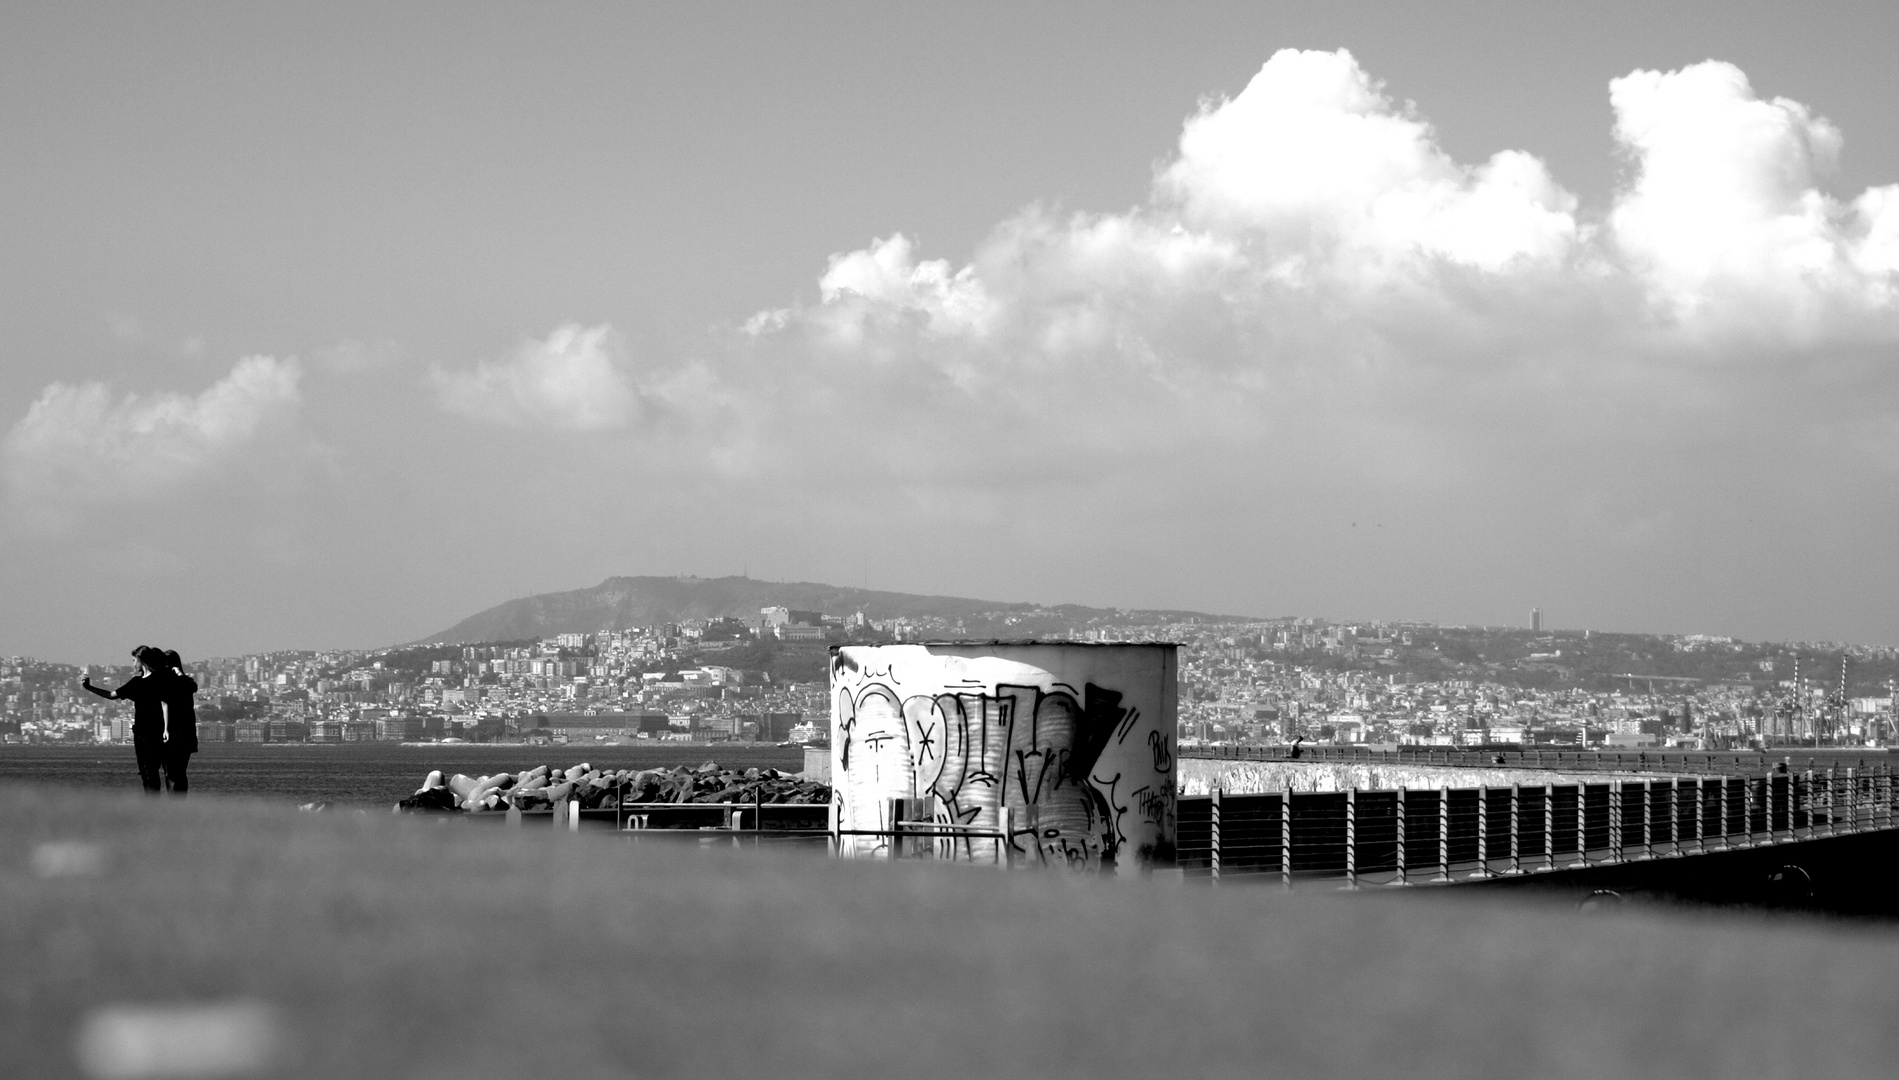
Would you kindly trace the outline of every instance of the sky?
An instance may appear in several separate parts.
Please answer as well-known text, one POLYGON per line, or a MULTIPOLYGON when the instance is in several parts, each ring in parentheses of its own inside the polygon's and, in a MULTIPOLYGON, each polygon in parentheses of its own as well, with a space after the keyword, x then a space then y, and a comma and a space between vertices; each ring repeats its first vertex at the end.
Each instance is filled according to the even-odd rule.
POLYGON ((10 4, 0 11, 0 653, 96 663, 151 641, 196 657, 288 648, 375 647, 426 636, 497 602, 628 574, 735 574, 1016 601, 1453 623, 1583 628, 1899 644, 1899 122, 1899 4, 1148 4, 956 5, 10 4))

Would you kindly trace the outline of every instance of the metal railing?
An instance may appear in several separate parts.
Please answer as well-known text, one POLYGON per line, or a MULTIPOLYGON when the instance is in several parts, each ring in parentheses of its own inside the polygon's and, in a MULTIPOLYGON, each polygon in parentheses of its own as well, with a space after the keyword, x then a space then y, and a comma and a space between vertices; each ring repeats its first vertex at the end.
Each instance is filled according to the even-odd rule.
POLYGON ((1779 761, 1791 768, 1804 760, 1806 770, 1851 767, 1865 774, 1892 761, 1884 750, 1865 751, 1848 748, 1776 748, 1770 751, 1594 750, 1551 747, 1508 748, 1402 747, 1384 750, 1355 746, 1302 746, 1297 749, 1281 745, 1212 745, 1180 747, 1176 756, 1187 759, 1247 762, 1300 762, 1523 769, 1581 772, 1651 772, 1741 776, 1760 774, 1767 763, 1779 761))
POLYGON ((1177 860, 1185 875, 1213 880, 1276 877, 1286 889, 1303 880, 1330 880, 1349 888, 1433 884, 1679 857, 1896 828, 1894 775, 1883 768, 1832 770, 1822 774, 1776 773, 1750 777, 1702 777, 1489 787, 1232 794, 1216 789, 1210 796, 1182 797, 1178 803, 1177 860))
MULTIPOLYGON (((1289 890, 1300 882, 1324 882, 1349 889, 1433 885, 1689 856, 1899 828, 1899 792, 1893 771, 1884 765, 1744 776, 1715 775, 1527 785, 1229 793, 1217 787, 1208 795, 1177 798, 1176 865, 1189 880, 1273 880, 1289 890)), ((1043 843, 1033 807, 995 807, 993 824, 956 823, 932 797, 884 799, 878 828, 844 827, 838 803, 630 803, 586 810, 570 799, 544 811, 509 811, 505 820, 550 817, 555 827, 578 830, 585 818, 633 838, 687 837, 822 842, 831 855, 875 859, 931 859, 1002 867, 1067 861, 1043 843)))

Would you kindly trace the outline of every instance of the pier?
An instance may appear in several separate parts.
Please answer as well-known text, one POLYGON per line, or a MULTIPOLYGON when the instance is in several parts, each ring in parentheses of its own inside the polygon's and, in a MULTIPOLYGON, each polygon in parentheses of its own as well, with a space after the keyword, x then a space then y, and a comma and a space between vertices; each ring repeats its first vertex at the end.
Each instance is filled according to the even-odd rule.
MULTIPOLYGON (((1889 763, 1863 758, 1822 770, 1767 766, 1758 755, 1427 752, 1336 752, 1302 752, 1300 760, 1376 762, 1440 768, 1587 772, 1573 782, 1237 793, 1219 789, 1178 799, 1177 861, 1185 878, 1214 884, 1265 883, 1284 888, 1378 890, 1429 887, 1554 890, 1609 899, 1645 894, 1704 903, 1823 907, 1846 914, 1892 914, 1896 906, 1884 870, 1899 848, 1894 776, 1889 763), (1600 780, 1600 776, 1628 768, 1626 778, 1600 780)), ((1190 760, 1285 761, 1288 755, 1267 750, 1239 753, 1184 753, 1190 760)))

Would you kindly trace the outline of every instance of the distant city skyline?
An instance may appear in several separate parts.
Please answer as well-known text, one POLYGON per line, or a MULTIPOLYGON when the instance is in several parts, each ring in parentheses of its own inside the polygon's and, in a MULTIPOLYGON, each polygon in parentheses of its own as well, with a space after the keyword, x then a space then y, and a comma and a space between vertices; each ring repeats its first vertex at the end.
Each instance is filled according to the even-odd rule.
POLYGON ((927 10, 854 3, 656 10, 597 5, 439 10, 345 2, 316 9, 274 6, 14 4, 0 14, 0 580, 0 654, 102 662, 152 640, 194 656, 406 642, 496 603, 627 574, 734 574, 1055 604, 1514 626, 1530 597, 1570 628, 1898 644, 1899 264, 1898 7, 1878 3, 1535 6, 981 4, 927 10))

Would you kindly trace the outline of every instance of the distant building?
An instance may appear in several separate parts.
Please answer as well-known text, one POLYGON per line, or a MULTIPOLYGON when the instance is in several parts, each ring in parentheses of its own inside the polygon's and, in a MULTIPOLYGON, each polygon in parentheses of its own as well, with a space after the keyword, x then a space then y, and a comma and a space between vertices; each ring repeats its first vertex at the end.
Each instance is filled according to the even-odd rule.
POLYGON ((393 716, 376 720, 377 737, 384 741, 419 741, 424 735, 423 720, 416 716, 393 716))
POLYGON ((1533 608, 1531 615, 1531 631, 1539 633, 1543 630, 1542 621, 1542 614, 1539 608, 1533 608))
POLYGON ((629 737, 640 731, 664 731, 669 726, 667 717, 662 714, 631 712, 599 712, 594 714, 572 713, 548 713, 538 716, 532 726, 549 729, 556 735, 571 738, 593 738, 599 736, 629 737))
POLYGON ((762 622, 767 629, 781 628, 788 625, 819 627, 823 625, 823 615, 819 612, 787 608, 780 606, 761 608, 762 622))
POLYGON ((793 730, 803 722, 802 712, 767 712, 759 716, 759 738, 773 742, 794 739, 793 730))

